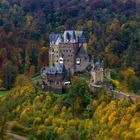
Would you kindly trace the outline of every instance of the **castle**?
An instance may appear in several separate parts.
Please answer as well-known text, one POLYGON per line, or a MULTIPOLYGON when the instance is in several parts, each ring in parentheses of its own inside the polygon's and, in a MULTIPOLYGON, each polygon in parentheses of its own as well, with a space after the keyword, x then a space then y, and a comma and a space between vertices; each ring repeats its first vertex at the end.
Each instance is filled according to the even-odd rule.
POLYGON ((67 86, 65 85, 70 83, 70 76, 66 68, 65 67, 62 54, 59 59, 59 64, 57 66, 43 67, 41 70, 42 84, 42 88, 43 90, 47 90, 51 92, 58 93, 65 93, 67 89, 66 87, 67 86))
POLYGON ((49 37, 50 42, 49 57, 49 65, 52 66, 57 66, 59 63, 59 59, 61 54, 63 54, 64 62, 64 64, 67 70, 68 70, 73 74, 77 71, 82 71, 88 66, 90 59, 90 58, 87 53, 87 42, 85 37, 83 31, 75 31, 72 30, 68 31, 64 31, 64 33, 62 34, 51 34, 49 37))
POLYGON ((92 66, 91 73, 91 77, 90 82, 95 85, 98 84, 100 84, 104 82, 106 77, 107 79, 110 78, 110 71, 108 69, 104 69, 103 66, 103 62, 101 62, 98 60, 95 64, 93 61, 92 66))
MULTIPOLYGON (((43 90, 47 90, 51 92, 59 93, 63 93, 67 91, 67 86, 65 86, 70 84, 71 75, 72 76, 76 72, 80 72, 85 70, 90 63, 91 65, 91 59, 87 52, 87 42, 83 31, 75 31, 72 30, 68 31, 64 31, 64 33, 60 34, 50 34, 49 38, 50 42, 49 55, 49 67, 43 67, 41 70, 42 84, 42 88, 43 90)), ((95 85, 96 84, 103 81, 105 75, 105 71, 104 70, 101 66, 99 62, 95 63, 92 67, 91 74, 91 83, 92 81, 95 85)))

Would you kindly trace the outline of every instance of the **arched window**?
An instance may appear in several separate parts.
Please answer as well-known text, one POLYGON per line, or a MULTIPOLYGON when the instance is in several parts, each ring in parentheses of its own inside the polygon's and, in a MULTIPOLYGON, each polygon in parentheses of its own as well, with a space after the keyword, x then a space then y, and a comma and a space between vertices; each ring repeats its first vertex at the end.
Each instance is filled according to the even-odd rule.
POLYGON ((81 62, 80 58, 76 58, 76 63, 78 66, 81 62))

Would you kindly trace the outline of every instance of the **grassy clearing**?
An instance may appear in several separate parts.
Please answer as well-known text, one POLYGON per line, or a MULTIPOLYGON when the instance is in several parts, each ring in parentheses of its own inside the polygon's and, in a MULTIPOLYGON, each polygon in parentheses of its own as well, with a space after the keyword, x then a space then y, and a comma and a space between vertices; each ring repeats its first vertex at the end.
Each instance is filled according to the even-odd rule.
POLYGON ((42 77, 39 75, 31 78, 32 81, 36 81, 40 79, 42 77))
POLYGON ((5 95, 11 92, 9 91, 0 91, 0 97, 5 95))

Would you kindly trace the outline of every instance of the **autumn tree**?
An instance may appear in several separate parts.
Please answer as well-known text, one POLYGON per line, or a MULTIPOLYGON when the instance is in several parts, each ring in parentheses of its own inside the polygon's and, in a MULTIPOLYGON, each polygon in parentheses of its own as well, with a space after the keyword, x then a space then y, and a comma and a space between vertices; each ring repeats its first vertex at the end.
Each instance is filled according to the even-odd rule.
POLYGON ((49 56, 48 52, 49 54, 48 49, 47 47, 42 47, 41 49, 40 47, 39 59, 38 57, 39 61, 39 66, 43 66, 48 65, 49 60, 49 56))
POLYGON ((4 82, 4 86, 5 86, 7 90, 8 88, 8 90, 12 88, 12 84, 15 82, 15 78, 18 72, 17 66, 12 63, 11 61, 7 61, 7 63, 6 61, 2 68, 2 78, 4 82))

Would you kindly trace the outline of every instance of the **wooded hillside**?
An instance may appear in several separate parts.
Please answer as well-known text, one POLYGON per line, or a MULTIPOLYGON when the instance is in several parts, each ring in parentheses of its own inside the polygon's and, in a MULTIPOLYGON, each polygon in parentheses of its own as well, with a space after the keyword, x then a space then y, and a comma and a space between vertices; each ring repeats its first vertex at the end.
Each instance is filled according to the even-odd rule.
POLYGON ((38 87, 34 87, 32 83, 26 77, 20 76, 17 80, 16 84, 16 88, 13 89, 10 94, 4 96, 0 98, 0 138, 4 137, 5 140, 9 140, 6 136, 7 128, 13 133, 26 136, 30 140, 90 140, 109 140, 107 139, 116 140, 140 140, 140 104, 131 104, 129 100, 124 99, 118 100, 114 100, 111 96, 107 96, 105 89, 101 89, 92 93, 88 90, 88 86, 84 80, 77 78, 79 79, 74 80, 71 86, 69 94, 62 95, 54 94, 50 94, 47 92, 41 92, 38 87))

